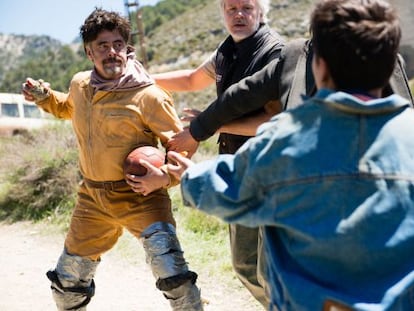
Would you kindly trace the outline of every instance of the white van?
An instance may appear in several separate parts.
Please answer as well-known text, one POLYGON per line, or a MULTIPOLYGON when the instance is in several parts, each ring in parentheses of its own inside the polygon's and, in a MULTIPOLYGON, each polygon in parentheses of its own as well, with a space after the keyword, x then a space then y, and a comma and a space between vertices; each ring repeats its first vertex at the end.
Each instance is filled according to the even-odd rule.
POLYGON ((22 94, 4 93, 0 93, 0 136, 11 136, 28 132, 33 129, 36 129, 54 122, 53 118, 54 117, 37 107, 35 103, 26 101, 22 94))

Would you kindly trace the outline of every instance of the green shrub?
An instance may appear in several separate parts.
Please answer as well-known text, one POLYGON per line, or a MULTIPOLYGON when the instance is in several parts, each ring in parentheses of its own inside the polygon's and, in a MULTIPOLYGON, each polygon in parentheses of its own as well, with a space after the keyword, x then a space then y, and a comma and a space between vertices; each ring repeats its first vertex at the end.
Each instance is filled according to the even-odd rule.
POLYGON ((209 239, 226 231, 227 226, 219 219, 201 212, 195 209, 183 206, 182 199, 179 186, 173 188, 169 191, 172 199, 173 205, 173 210, 176 216, 179 220, 185 230, 198 234, 204 238, 209 239))
POLYGON ((41 220, 53 216, 54 218, 65 217, 73 207, 75 189, 79 181, 79 177, 77 165, 77 155, 74 137, 68 125, 62 124, 31 132, 29 135, 12 137, 11 139, 1 141, 2 159, 0 171, 3 175, 0 196, 0 219, 19 220, 41 220))

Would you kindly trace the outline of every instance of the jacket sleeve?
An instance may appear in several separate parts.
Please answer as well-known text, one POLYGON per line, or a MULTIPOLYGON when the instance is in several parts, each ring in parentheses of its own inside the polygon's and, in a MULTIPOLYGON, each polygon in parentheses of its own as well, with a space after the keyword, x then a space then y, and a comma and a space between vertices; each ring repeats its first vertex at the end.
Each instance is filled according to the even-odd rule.
POLYGON ((241 210, 245 209, 246 205, 253 206, 258 204, 251 204, 255 202, 254 191, 241 191, 242 187, 241 183, 246 180, 243 173, 247 171, 240 168, 246 163, 237 162, 234 155, 225 154, 210 160, 204 161, 188 168, 181 178, 181 185, 182 197, 185 205, 192 207, 209 214, 217 216, 226 221, 236 221, 235 214, 241 218, 241 210))
MULTIPOLYGON (((142 105, 142 113, 144 121, 148 127, 160 141, 163 147, 165 147, 168 140, 176 133, 183 129, 182 124, 175 109, 173 101, 170 95, 166 92, 157 87, 151 87, 148 91, 148 96, 142 101, 146 103, 142 105)), ((168 174, 170 179, 169 184, 164 188, 168 188, 179 184, 179 180, 167 172, 166 166, 162 166, 161 170, 168 174)))
POLYGON ((190 132, 194 139, 201 141, 205 140, 214 135, 217 130, 223 125, 236 119, 248 113, 256 110, 262 107, 269 101, 279 99, 279 83, 278 83, 280 72, 280 60, 278 57, 263 68, 263 69, 231 86, 190 123, 190 132))
POLYGON ((146 125, 160 141, 163 146, 165 146, 168 140, 176 133, 182 130, 183 127, 176 110, 174 104, 172 97, 168 93, 157 86, 151 86, 145 90, 146 96, 140 99, 140 107, 143 120, 146 125))
MULTIPOLYGON (((182 197, 185 205, 195 208, 208 214, 216 216, 230 223, 237 223, 251 227, 255 227, 265 222, 268 216, 268 212, 263 208, 265 199, 265 195, 262 189, 261 180, 255 172, 259 172, 252 166, 255 166, 257 155, 257 150, 263 148, 248 148, 246 143, 239 150, 236 154, 224 154, 209 160, 198 163, 188 168, 183 175, 181 181, 181 187, 182 197)), ((266 139, 261 138, 260 145, 262 146, 267 143, 266 139)))
POLYGON ((40 108, 49 113, 60 119, 71 119, 73 109, 73 105, 71 100, 69 94, 51 90, 50 96, 43 100, 36 103, 40 108))
POLYGON ((82 92, 85 81, 89 81, 90 71, 86 71, 82 72, 79 72, 73 76, 70 85, 68 93, 65 93, 52 90, 50 93, 50 96, 43 100, 36 103, 39 107, 55 116, 56 117, 62 119, 71 119, 73 113, 75 100, 74 100, 77 96, 81 96, 83 98, 82 92))

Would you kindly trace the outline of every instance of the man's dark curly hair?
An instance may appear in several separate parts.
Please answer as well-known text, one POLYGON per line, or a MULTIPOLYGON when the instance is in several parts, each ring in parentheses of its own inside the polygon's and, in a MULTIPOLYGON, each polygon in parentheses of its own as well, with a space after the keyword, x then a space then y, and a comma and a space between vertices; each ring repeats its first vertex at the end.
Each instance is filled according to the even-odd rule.
POLYGON ((95 10, 88 16, 83 24, 80 29, 80 34, 85 45, 97 39, 98 34, 104 30, 110 30, 108 31, 118 30, 125 42, 129 42, 131 27, 128 20, 115 12, 107 11, 100 8, 95 8, 95 10))

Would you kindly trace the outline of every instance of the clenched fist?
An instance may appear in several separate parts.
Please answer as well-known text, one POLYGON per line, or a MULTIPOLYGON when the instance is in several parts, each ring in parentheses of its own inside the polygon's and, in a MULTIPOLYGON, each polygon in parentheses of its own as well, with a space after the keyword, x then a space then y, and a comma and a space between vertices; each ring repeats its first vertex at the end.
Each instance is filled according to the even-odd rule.
POLYGON ((29 77, 30 78, 27 78, 25 83, 23 83, 22 88, 22 92, 26 100, 31 101, 41 101, 45 99, 50 96, 50 84, 40 79, 39 80, 35 80, 29 77))

